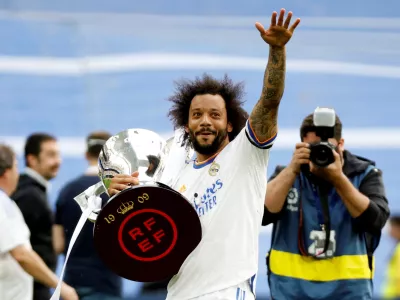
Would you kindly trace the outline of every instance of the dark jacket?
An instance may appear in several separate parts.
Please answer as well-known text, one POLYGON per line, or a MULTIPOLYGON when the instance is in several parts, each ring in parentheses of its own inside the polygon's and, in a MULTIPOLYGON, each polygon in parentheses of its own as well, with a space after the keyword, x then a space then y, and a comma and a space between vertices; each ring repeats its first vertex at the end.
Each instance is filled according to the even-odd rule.
MULTIPOLYGON (((17 189, 11 197, 16 203, 20 209, 24 217, 26 223, 31 233, 30 241, 33 248, 44 261, 49 268, 54 272, 58 261, 53 247, 52 238, 53 212, 48 202, 45 187, 34 179, 24 173, 20 177, 17 189)), ((50 289, 35 281, 34 288, 34 300, 40 300, 47 296, 50 289)))
MULTIPOLYGON (((122 279, 108 268, 104 264, 98 256, 94 244, 93 236, 94 228, 94 222, 87 220, 74 245, 65 270, 64 281, 71 286, 78 290, 83 288, 92 290, 98 293, 120 297, 122 293, 122 279)), ((83 175, 67 183, 61 190, 56 202, 56 206, 55 223, 64 227, 65 242, 64 255, 66 255, 69 246, 76 226, 82 214, 80 207, 75 201, 74 197, 86 190, 89 187, 97 183, 99 180, 98 176, 83 175)), ((107 203, 108 199, 103 193, 103 206, 107 203)))
MULTIPOLYGON (((354 219, 354 225, 358 230, 379 236, 390 214, 389 208, 382 177, 382 171, 376 168, 367 175, 362 182, 359 188, 359 191, 370 199, 369 207, 358 217, 354 219)), ((351 177, 357 174, 364 172, 370 164, 375 166, 375 162, 359 156, 354 155, 348 151, 344 151, 344 161, 343 172, 347 177, 351 177)), ((280 218, 280 213, 270 213, 266 207, 264 207, 264 214, 262 224, 264 226, 275 222, 280 218)), ((273 179, 286 167, 282 166, 277 166, 274 173, 269 180, 273 179)), ((287 203, 283 207, 284 209, 287 203)))

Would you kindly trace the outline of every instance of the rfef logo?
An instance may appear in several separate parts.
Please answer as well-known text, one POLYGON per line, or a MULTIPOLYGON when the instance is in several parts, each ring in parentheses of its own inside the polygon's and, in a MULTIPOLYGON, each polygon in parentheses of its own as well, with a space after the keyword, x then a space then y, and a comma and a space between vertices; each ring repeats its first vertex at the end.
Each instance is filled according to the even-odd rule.
POLYGON ((120 246, 127 255, 139 261, 153 261, 161 259, 170 253, 176 244, 177 238, 177 228, 175 223, 170 216, 161 211, 153 209, 144 209, 131 213, 121 224, 118 233, 118 238, 120 246))

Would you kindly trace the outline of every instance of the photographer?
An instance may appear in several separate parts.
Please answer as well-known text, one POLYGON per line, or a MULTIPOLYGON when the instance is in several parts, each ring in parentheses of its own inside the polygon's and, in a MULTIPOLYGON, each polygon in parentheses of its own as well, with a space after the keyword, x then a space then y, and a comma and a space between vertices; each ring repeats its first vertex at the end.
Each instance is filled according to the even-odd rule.
POLYGON ((268 183, 264 210, 263 225, 273 224, 271 248, 267 256, 268 273, 271 295, 274 300, 289 299, 330 299, 335 300, 372 299, 373 253, 379 243, 381 231, 389 216, 389 210, 384 188, 381 171, 376 168, 374 162, 355 155, 344 149, 344 140, 342 136, 342 124, 333 109, 317 108, 314 113, 305 118, 300 129, 301 142, 296 145, 291 163, 286 167, 278 166, 268 183))

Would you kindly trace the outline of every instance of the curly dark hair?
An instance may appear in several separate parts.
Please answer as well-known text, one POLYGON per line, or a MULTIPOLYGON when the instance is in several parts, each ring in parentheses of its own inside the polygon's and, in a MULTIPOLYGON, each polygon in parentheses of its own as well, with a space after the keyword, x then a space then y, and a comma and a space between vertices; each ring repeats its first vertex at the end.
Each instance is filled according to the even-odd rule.
MULTIPOLYGON (((210 75, 205 73, 201 77, 197 77, 193 80, 184 79, 175 82, 175 94, 171 96, 168 100, 174 103, 169 112, 168 116, 173 123, 175 129, 180 128, 184 128, 188 123, 190 106, 193 99, 196 95, 205 95, 203 94, 220 95, 224 100, 226 105, 227 115, 227 119, 231 124, 233 128, 232 132, 228 133, 229 139, 231 141, 235 138, 244 127, 249 116, 242 106, 245 101, 242 101, 244 93, 244 86, 243 82, 235 83, 226 75, 220 81, 210 75)), ((183 139, 183 144, 190 143, 189 138, 189 134, 185 132, 183 139)))

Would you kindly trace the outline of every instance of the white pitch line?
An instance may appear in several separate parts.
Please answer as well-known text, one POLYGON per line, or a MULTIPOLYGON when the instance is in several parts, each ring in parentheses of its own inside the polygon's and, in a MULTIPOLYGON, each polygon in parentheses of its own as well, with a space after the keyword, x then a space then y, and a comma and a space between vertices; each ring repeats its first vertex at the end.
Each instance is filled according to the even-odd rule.
MULTIPOLYGON (((197 26, 206 24, 209 27, 215 26, 228 28, 247 27, 253 29, 253 24, 257 21, 265 22, 269 16, 263 15, 242 16, 216 15, 211 16, 189 15, 172 15, 135 13, 127 12, 123 13, 101 12, 64 12, 48 11, 10 10, 0 10, 0 19, 41 20, 59 22, 67 22, 109 24, 123 23, 143 25, 142 24, 150 25, 155 22, 159 26, 175 26, 179 25, 190 26, 197 26)), ((320 17, 304 16, 298 15, 302 20, 302 27, 324 29, 324 28, 349 29, 360 29, 364 30, 373 29, 388 29, 393 30, 400 29, 400 18, 384 18, 362 17, 320 17)))
MULTIPOLYGON (((262 58, 207 54, 173 53, 135 53, 133 54, 124 54, 101 56, 90 56, 82 58, 64 58, 48 57, 44 58, 30 57, 0 56, 0 73, 47 76, 82 76, 86 74, 116 73, 134 71, 157 70, 232 70, 255 71, 263 71, 268 57, 262 58)), ((340 61, 289 59, 287 62, 287 71, 301 73, 335 74, 391 78, 400 78, 400 67, 395 66, 340 62, 340 61)))

